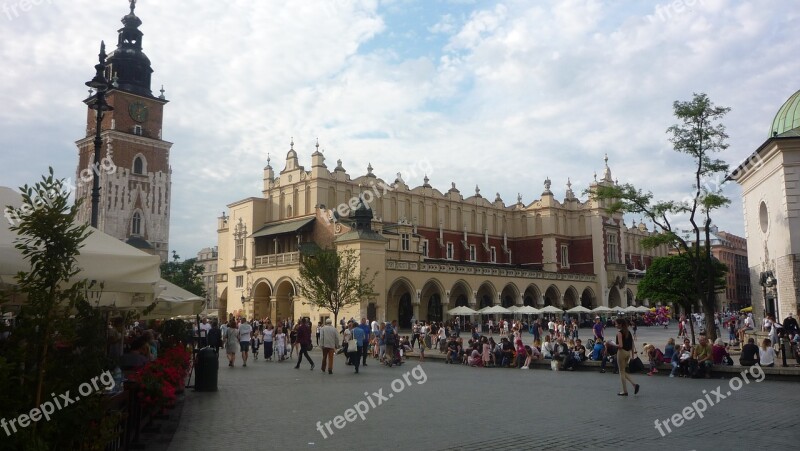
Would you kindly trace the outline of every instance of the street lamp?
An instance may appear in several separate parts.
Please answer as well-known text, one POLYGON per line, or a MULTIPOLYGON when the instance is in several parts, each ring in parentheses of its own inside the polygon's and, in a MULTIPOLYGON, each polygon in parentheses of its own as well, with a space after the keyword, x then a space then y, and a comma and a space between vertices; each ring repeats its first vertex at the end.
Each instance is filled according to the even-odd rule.
POLYGON ((113 107, 107 104, 105 96, 107 91, 114 86, 105 77, 106 58, 105 45, 102 40, 99 56, 99 63, 95 65, 96 73, 93 79, 84 84, 93 89, 97 92, 93 100, 89 104, 89 108, 96 111, 96 129, 94 141, 94 156, 92 166, 93 178, 91 200, 91 226, 97 229, 98 223, 100 192, 99 180, 100 154, 100 149, 102 144, 101 135, 101 125, 105 112, 113 110, 113 107))

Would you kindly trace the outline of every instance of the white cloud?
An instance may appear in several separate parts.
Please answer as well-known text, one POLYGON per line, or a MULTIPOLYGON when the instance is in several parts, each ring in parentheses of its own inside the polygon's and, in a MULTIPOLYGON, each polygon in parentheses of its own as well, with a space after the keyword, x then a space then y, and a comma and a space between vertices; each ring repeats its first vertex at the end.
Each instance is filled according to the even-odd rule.
MULTIPOLYGON (((672 152, 664 130, 673 123, 672 101, 689 99, 693 92, 707 92, 717 104, 734 107, 725 121, 732 138, 724 159, 736 164, 763 142, 775 111, 798 87, 799 62, 791 57, 800 34, 796 11, 776 11, 769 1, 698 0, 691 8, 662 20, 650 20, 654 6, 610 4, 587 0, 475 2, 467 14, 460 5, 439 4, 427 21, 420 20, 417 29, 393 23, 394 14, 424 8, 428 3, 409 1, 206 2, 142 2, 136 11, 143 21, 144 47, 154 66, 153 88, 164 84, 171 102, 166 106, 164 138, 173 142, 173 215, 171 244, 184 256, 215 242, 215 219, 229 202, 260 194, 262 169, 270 152, 274 167, 280 169, 292 136, 303 163, 308 164, 317 136, 331 168, 339 157, 353 175, 364 174, 370 161, 380 177, 393 179, 396 172, 430 161, 432 185, 446 190, 452 180, 468 196, 478 183, 487 198, 497 192, 510 204, 520 191, 526 204, 538 197, 547 176, 560 197, 569 176, 577 193, 591 182, 593 172, 603 173, 603 154, 608 152, 614 176, 665 196, 687 191, 686 160, 672 152), (411 54, 394 46, 392 36, 431 46, 430 33, 442 34, 440 47, 411 54), (376 37, 388 38, 388 44, 375 47, 376 37)), ((126 3, 77 0, 38 7, 11 21, 0 15, 0 56, 5 64, 0 79, 0 145, 3 149, 0 183, 13 186, 36 180, 50 163, 64 177, 75 176, 76 152, 73 143, 85 130, 84 82, 92 77, 99 39, 105 39, 111 48, 126 3)), ((721 227, 742 233, 739 193, 733 189, 734 205, 718 216, 721 227)), ((421 184, 422 174, 415 174, 407 183, 421 184)))

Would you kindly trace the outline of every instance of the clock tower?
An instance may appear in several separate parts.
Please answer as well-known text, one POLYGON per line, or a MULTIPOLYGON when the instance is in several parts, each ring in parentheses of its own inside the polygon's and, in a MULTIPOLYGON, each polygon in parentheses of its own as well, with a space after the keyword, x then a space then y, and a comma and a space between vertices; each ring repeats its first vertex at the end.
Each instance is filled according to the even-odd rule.
MULTIPOLYGON (((91 217, 92 174, 100 174, 100 192, 98 229, 147 252, 160 256, 165 261, 168 255, 171 184, 171 169, 169 163, 169 154, 172 144, 162 139, 163 109, 167 102, 162 88, 158 97, 153 95, 151 89, 151 76, 153 72, 150 61, 142 50, 142 33, 139 29, 142 22, 135 14, 136 0, 131 0, 130 13, 122 18, 123 27, 119 29, 117 47, 108 57, 105 63, 105 76, 113 84, 106 94, 106 101, 114 109, 105 113, 101 125, 102 146, 99 164, 94 167, 94 138, 96 131, 96 111, 87 107, 86 136, 77 141, 78 159, 76 199, 83 199, 79 218, 88 223, 91 217)), ((89 107, 95 99, 91 90, 85 102, 89 107)))

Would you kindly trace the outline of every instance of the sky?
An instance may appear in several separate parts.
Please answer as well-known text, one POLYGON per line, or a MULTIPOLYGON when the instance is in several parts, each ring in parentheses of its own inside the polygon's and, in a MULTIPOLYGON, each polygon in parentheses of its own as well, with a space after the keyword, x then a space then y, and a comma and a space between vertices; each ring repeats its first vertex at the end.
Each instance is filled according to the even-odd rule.
MULTIPOLYGON (((283 168, 290 141, 308 169, 317 138, 331 170, 339 158, 352 177, 363 175, 371 162, 375 175, 392 181, 399 171, 410 188, 421 184, 426 172, 433 186, 445 192, 453 181, 467 198, 478 184, 484 197, 500 195, 507 205, 515 203, 519 192, 526 205, 539 198, 548 177, 557 199, 563 199, 569 177, 576 195, 589 186, 595 172, 601 178, 607 153, 613 178, 654 193, 656 199, 681 199, 692 193, 691 159, 674 151, 665 129, 674 124, 673 101, 689 101, 694 93, 707 93, 715 104, 732 108, 724 119, 730 147, 718 156, 735 167, 767 139, 772 118, 786 99, 800 88, 800 60, 796 56, 800 33, 800 1, 676 0, 672 1, 574 0, 269 0, 263 1, 139 0, 136 12, 143 22, 143 47, 153 66, 153 92, 165 86, 167 103, 162 137, 171 142, 172 192, 170 246, 185 259, 216 243, 216 219, 231 202, 260 194, 268 154, 276 171, 283 168)), ((85 82, 93 76, 100 39, 113 47, 129 2, 122 0, 0 0, 0 185, 15 187, 36 181, 52 166, 59 177, 76 178, 77 140, 85 134, 85 82)), ((724 188, 733 203, 714 217, 720 229, 744 235, 740 188, 730 183, 724 188)))

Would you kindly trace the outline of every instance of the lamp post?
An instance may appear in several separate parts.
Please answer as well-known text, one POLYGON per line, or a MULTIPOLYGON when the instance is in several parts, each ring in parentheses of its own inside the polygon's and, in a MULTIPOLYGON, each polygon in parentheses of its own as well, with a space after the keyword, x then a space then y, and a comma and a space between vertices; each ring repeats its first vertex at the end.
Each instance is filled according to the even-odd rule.
POLYGON ((98 225, 100 190, 99 182, 100 154, 100 149, 102 145, 101 132, 101 125, 105 112, 114 110, 106 101, 106 92, 114 86, 105 78, 106 56, 104 42, 101 41, 101 46, 99 56, 99 63, 95 65, 96 73, 93 79, 85 83, 88 87, 96 90, 96 94, 93 101, 89 103, 89 108, 96 111, 96 126, 94 142, 94 156, 92 166, 93 177, 91 199, 91 226, 97 229, 98 225))

